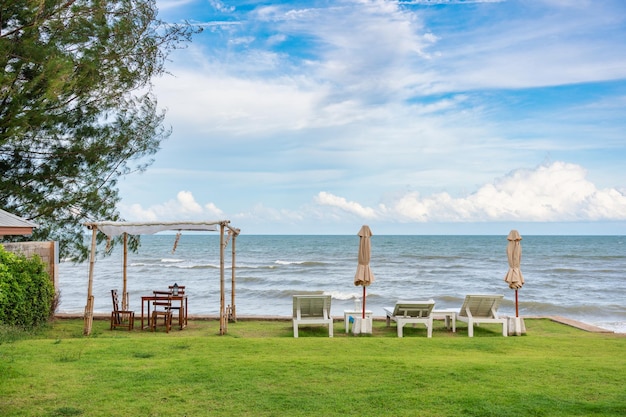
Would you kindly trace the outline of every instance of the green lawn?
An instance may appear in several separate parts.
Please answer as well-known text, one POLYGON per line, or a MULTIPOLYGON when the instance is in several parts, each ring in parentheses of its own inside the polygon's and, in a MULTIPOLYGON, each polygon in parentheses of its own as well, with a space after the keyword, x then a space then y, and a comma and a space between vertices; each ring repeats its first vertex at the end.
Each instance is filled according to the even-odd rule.
POLYGON ((300 338, 294 340, 290 321, 241 321, 229 324, 227 335, 219 337, 217 321, 192 321, 187 329, 153 333, 142 331, 109 330, 107 321, 94 321, 92 337, 82 337, 82 320, 58 320, 42 333, 19 338, 0 337, 0 416, 9 416, 351 416, 626 416, 626 338, 617 335, 589 333, 545 320, 526 320, 527 336, 502 338, 498 327, 480 326, 473 339, 467 338, 467 328, 462 323, 457 334, 450 333, 437 323, 432 339, 427 339, 423 328, 405 327, 405 338, 397 339, 395 327, 386 328, 384 322, 375 322, 373 335, 359 336, 345 335, 341 319, 335 321, 335 337, 330 340, 324 327, 300 328, 300 338))

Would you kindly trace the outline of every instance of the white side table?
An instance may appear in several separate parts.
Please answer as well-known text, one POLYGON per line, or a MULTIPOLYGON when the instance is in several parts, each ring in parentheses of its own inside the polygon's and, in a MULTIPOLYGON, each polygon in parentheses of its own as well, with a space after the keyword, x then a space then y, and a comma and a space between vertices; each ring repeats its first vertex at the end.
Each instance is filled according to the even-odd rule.
POLYGON ((445 320, 445 325, 447 329, 450 329, 450 323, 452 326, 452 331, 456 333, 456 315, 458 311, 455 309, 443 309, 441 310, 432 310, 431 314, 434 320, 445 320))
MULTIPOLYGON (((344 314, 345 332, 348 333, 349 329, 349 317, 352 316, 356 319, 357 318, 362 318, 363 313, 361 309, 361 311, 349 310, 344 310, 344 314)), ((366 309, 365 314, 366 319, 372 319, 372 311, 366 309)))

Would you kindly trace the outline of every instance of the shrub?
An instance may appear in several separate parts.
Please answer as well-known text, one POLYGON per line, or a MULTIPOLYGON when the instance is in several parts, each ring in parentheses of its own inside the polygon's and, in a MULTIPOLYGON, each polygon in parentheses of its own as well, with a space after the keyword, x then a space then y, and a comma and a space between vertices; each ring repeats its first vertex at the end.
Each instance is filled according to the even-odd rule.
POLYGON ((36 255, 32 258, 28 258, 24 255, 7 252, 0 244, 0 324, 25 328, 33 328, 45 324, 54 312, 52 308, 55 298, 54 286, 40 257, 36 255))

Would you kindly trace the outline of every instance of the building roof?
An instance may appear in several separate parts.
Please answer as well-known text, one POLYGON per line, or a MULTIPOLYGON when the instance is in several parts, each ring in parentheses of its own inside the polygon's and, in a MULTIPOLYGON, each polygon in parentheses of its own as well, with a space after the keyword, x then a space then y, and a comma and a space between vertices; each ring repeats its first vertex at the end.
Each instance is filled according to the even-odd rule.
POLYGON ((15 215, 0 209, 0 236, 5 235, 28 235, 32 234, 32 230, 38 226, 34 223, 15 215))

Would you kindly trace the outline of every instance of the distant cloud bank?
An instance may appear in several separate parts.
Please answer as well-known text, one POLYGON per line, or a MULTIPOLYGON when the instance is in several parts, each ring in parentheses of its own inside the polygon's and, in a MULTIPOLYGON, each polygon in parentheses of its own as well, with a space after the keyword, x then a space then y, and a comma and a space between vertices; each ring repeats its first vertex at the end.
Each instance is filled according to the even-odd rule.
POLYGON ((333 207, 366 218, 390 219, 395 218, 401 221, 426 222, 473 222, 496 221, 550 222, 626 220, 626 195, 617 189, 597 189, 593 183, 586 179, 586 170, 578 165, 561 162, 555 162, 532 169, 519 169, 480 187, 477 191, 465 197, 456 198, 445 192, 423 197, 416 192, 408 193, 394 201, 382 204, 375 208, 362 207, 357 202, 349 202, 344 199, 325 192, 319 193, 315 200, 320 204, 333 207))
POLYGON ((169 220, 230 217, 242 219, 253 218, 275 222, 283 218, 293 222, 311 220, 314 216, 316 221, 335 220, 342 217, 365 221, 392 222, 484 222, 488 221, 553 222, 598 221, 626 221, 626 196, 622 189, 599 189, 588 179, 586 170, 579 165, 563 162, 554 162, 531 169, 517 169, 480 187, 468 196, 456 197, 444 192, 422 197, 418 192, 410 192, 389 201, 381 202, 377 207, 367 207, 356 201, 349 201, 343 197, 322 191, 313 197, 313 205, 302 208, 300 212, 269 209, 261 206, 241 209, 240 213, 225 213, 212 202, 198 203, 190 191, 180 191, 175 199, 146 208, 134 204, 123 208, 123 216, 130 220, 169 220))

